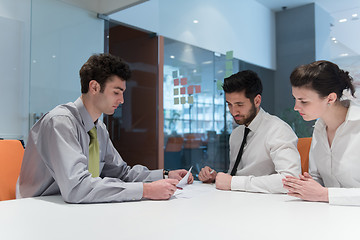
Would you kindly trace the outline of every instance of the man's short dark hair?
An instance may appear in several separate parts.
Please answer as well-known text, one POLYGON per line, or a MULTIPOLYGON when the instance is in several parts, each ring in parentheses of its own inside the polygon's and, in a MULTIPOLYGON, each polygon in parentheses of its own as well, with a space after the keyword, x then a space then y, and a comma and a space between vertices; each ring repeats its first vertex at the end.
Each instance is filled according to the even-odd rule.
POLYGON ((256 73, 250 70, 245 70, 232 75, 229 77, 224 79, 224 83, 222 87, 225 93, 241 92, 245 89, 245 96, 251 100, 252 102, 259 93, 261 96, 263 88, 262 84, 260 79, 256 73))
POLYGON ((105 87, 106 82, 113 76, 117 76, 126 82, 131 76, 131 72, 129 67, 120 57, 109 54, 95 54, 90 57, 87 61, 81 68, 79 72, 81 81, 81 93, 88 93, 89 83, 92 80, 96 80, 100 85, 100 91, 103 92, 105 87))

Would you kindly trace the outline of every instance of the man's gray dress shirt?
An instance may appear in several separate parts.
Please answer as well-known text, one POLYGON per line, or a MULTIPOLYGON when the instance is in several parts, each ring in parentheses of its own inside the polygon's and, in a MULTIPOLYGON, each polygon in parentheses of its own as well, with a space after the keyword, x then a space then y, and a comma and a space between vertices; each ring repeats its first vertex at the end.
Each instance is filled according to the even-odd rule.
POLYGON ((162 179, 162 170, 150 170, 143 166, 137 165, 132 168, 127 165, 114 147, 110 139, 105 125, 100 119, 95 122, 100 150, 100 177, 93 178, 88 170, 89 144, 90 139, 88 131, 95 126, 80 97, 75 102, 58 106, 42 117, 31 129, 25 151, 20 174, 17 184, 17 198, 50 195, 60 193, 65 201, 75 203, 116 202, 136 200, 141 200, 143 193, 143 182, 154 181, 162 179))

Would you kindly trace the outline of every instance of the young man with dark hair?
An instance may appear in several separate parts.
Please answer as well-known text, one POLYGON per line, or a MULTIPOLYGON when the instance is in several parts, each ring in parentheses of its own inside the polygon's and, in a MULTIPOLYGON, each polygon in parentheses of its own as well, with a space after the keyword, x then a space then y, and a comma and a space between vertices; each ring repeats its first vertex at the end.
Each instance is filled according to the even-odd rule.
POLYGON ((223 190, 234 190, 254 192, 273 193, 282 193, 286 192, 282 184, 282 180, 286 175, 297 176, 301 173, 301 165, 300 158, 297 148, 297 137, 290 127, 280 119, 267 113, 260 107, 262 90, 263 90, 261 80, 254 71, 247 70, 232 75, 224 80, 223 88, 225 93, 226 101, 230 111, 236 123, 240 125, 232 131, 230 138, 230 165, 228 174, 223 173, 219 173, 207 166, 202 169, 198 179, 206 183, 216 182, 216 188, 223 190))
MULTIPOLYGON (((73 104, 72 102, 58 106, 43 116, 32 128, 30 132, 17 185, 17 198, 50 195, 60 193, 66 202, 78 203, 115 202, 138 200, 143 198, 152 199, 169 199, 176 190, 176 185, 180 179, 186 175, 187 170, 175 170, 168 173, 168 179, 163 179, 164 175, 163 170, 150 170, 143 166, 137 165, 131 168, 123 160, 111 142, 106 126, 99 118, 103 113, 112 115, 117 107, 124 102, 123 94, 126 88, 126 82, 130 77, 131 73, 129 67, 118 57, 108 54, 92 55, 87 62, 83 65, 80 71, 81 85, 81 95, 73 104)), ((188 182, 192 184, 193 178, 191 173, 188 182)))

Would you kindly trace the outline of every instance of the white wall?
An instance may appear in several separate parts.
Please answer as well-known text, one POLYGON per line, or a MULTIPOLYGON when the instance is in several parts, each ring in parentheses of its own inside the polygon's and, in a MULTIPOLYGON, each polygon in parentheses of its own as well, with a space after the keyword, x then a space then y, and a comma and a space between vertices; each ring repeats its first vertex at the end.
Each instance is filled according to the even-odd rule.
POLYGON ((315 5, 315 36, 316 56, 316 60, 330 60, 331 56, 330 54, 331 38, 330 34, 331 32, 330 25, 333 21, 331 15, 322 8, 316 4, 315 5))
POLYGON ((92 12, 55 0, 0 0, 0 108, 0 138, 15 139, 22 139, 26 140, 29 128, 33 122, 30 116, 34 113, 45 113, 57 105, 75 100, 81 94, 80 87, 79 69, 86 60, 94 53, 100 53, 104 51, 104 22, 96 17, 96 13, 92 12))
POLYGON ((27 134, 28 129, 27 120, 29 109, 29 69, 30 47, 30 11, 31 5, 29 0, 0 0, 0 89, 0 138, 21 139, 27 134))
POLYGON ((109 16, 114 20, 149 31, 155 32, 166 37, 223 54, 230 50, 234 50, 234 57, 265 68, 276 69, 275 42, 275 14, 265 7, 254 0, 225 0, 221 1, 215 0, 151 0, 146 2, 111 15, 109 16), (198 24, 193 23, 194 19, 199 20, 198 24))
POLYGON ((79 73, 80 68, 92 54, 104 52, 104 24, 103 20, 97 18, 95 13, 55 0, 33 0, 32 12, 31 76, 30 99, 30 112, 38 114, 45 113, 60 104, 66 103, 75 100, 81 93, 79 73))

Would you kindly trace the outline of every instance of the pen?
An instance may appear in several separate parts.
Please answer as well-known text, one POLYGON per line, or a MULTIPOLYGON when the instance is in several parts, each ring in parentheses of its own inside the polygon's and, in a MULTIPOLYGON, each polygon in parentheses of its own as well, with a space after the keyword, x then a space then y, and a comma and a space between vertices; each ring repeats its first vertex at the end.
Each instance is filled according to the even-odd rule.
POLYGON ((210 174, 214 173, 215 170, 213 169, 214 170, 210 171, 210 174))

